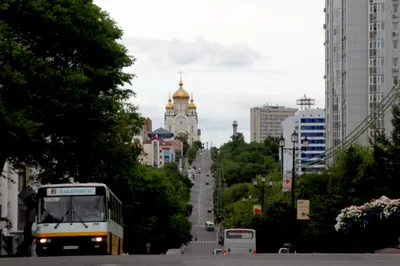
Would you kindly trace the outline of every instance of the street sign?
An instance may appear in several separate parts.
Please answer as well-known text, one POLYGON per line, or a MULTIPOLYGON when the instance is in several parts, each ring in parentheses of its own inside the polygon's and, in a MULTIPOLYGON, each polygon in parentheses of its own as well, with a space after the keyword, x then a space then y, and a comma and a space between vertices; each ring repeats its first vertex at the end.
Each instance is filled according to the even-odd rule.
POLYGON ((292 182, 291 173, 285 173, 283 177, 282 190, 284 192, 292 191, 291 190, 292 182))
POLYGON ((253 205, 253 212, 256 214, 260 214, 261 212, 261 205, 253 205))
POLYGON ((309 220, 310 200, 298 200, 297 203, 297 219, 300 220, 309 220))

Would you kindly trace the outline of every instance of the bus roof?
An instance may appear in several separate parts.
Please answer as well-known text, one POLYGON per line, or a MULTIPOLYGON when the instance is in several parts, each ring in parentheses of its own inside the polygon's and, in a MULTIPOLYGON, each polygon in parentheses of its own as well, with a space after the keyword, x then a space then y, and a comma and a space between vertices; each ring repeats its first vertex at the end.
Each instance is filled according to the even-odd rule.
POLYGON ((211 221, 206 221, 206 224, 215 224, 211 221))
POLYGON ((45 188, 62 187, 73 187, 78 186, 82 187, 95 186, 99 186, 107 188, 107 186, 105 184, 101 183, 61 183, 59 184, 50 184, 42 185, 38 188, 45 188))
POLYGON ((249 231, 254 231, 255 233, 255 230, 254 229, 242 228, 230 228, 228 229, 223 230, 226 231, 231 231, 236 230, 234 231, 238 230, 249 231))
POLYGON ((92 186, 99 187, 103 187, 108 190, 110 194, 111 194, 121 203, 122 203, 119 199, 104 183, 89 182, 87 183, 68 183, 52 184, 42 185, 38 188, 40 189, 43 188, 47 188, 66 187, 94 187, 92 186))

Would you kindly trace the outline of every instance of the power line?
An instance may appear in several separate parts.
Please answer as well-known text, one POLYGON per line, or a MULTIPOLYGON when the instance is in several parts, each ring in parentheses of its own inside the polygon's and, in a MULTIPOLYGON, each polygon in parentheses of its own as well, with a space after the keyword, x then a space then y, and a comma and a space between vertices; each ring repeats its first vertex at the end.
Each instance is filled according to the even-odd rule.
POLYGON ((349 134, 344 138, 337 144, 323 153, 311 158, 311 162, 303 163, 300 165, 305 167, 314 165, 320 162, 325 161, 330 158, 334 156, 339 152, 345 149, 350 145, 354 143, 358 138, 361 135, 374 123, 379 119, 381 114, 386 114, 388 110, 391 105, 398 97, 398 92, 400 85, 400 81, 395 85, 394 85, 390 91, 377 106, 374 111, 375 112, 370 112, 368 116, 349 134))

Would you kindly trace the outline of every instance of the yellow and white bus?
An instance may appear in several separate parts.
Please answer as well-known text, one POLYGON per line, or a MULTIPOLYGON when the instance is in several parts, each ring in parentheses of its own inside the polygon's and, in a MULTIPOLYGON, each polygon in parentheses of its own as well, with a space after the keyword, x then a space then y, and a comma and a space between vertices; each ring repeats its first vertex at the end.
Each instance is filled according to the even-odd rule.
POLYGON ((99 183, 69 183, 65 184, 43 185, 38 190, 37 222, 36 241, 36 252, 38 256, 82 255, 89 255, 93 254, 106 255, 118 255, 123 254, 123 208, 121 202, 105 184, 99 183))

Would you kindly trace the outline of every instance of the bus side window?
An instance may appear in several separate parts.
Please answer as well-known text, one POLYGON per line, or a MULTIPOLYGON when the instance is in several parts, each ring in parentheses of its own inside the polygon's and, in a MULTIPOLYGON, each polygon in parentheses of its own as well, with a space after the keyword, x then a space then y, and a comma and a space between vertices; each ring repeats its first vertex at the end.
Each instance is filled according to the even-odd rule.
POLYGON ((120 214, 119 203, 120 202, 116 201, 116 212, 117 216, 115 222, 119 224, 120 218, 120 214))
POLYGON ((120 221, 121 225, 123 225, 123 215, 124 217, 123 207, 121 203, 119 207, 120 207, 121 218, 120 221))
POLYGON ((117 219, 117 211, 116 204, 117 202, 115 198, 113 198, 113 220, 116 221, 117 219))
POLYGON ((111 202, 110 206, 111 212, 111 220, 114 220, 115 218, 115 212, 114 203, 115 201, 113 196, 111 196, 111 202))

